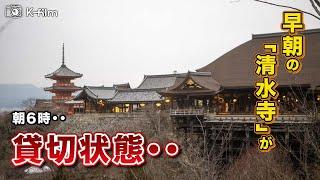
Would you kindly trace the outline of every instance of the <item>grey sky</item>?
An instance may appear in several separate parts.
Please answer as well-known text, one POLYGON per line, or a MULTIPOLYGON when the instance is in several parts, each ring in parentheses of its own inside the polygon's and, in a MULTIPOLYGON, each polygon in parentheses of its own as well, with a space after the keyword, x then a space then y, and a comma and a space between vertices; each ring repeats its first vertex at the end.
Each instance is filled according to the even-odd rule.
MULTIPOLYGON (((59 67, 61 63, 61 43, 65 42, 65 53, 67 66, 85 76, 75 82, 79 85, 111 85, 115 83, 129 82, 135 87, 141 82, 144 74, 154 74, 171 73, 175 70, 182 72, 197 69, 211 62, 228 51, 251 38, 251 34, 267 33, 280 31, 281 13, 285 9, 262 4, 249 0, 241 0, 235 3, 230 3, 230 0, 223 1, 203 0, 110 0, 90 1, 70 0, 66 1, 60 0, 51 1, 47 0, 16 1, 0 0, 0 8, 1 12, 7 4, 16 3, 29 7, 55 9, 59 10, 59 18, 52 18, 26 17, 15 20, 0 33, 0 83, 30 83, 42 87, 53 83, 43 77, 46 73, 50 73, 59 67)), ((294 6, 309 11, 314 12, 308 0, 299 0, 295 1, 289 0, 276 1, 269 1, 294 6)), ((320 28, 320 23, 315 18, 305 15, 305 22, 307 29, 320 28)), ((6 24, 7 19, 0 13, 0 25, 6 24)))

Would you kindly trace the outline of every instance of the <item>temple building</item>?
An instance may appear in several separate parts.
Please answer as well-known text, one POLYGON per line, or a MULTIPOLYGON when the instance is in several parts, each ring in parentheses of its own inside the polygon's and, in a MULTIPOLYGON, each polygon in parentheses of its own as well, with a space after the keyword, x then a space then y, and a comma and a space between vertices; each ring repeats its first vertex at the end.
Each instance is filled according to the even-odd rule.
MULTIPOLYGON (((184 132, 195 134, 205 134, 206 141, 213 152, 227 144, 223 153, 223 159, 231 162, 233 157, 237 156, 244 150, 257 145, 257 140, 260 136, 255 133, 253 124, 262 120, 254 112, 257 99, 254 94, 256 88, 255 83, 262 80, 255 74, 256 66, 256 54, 265 54, 264 43, 276 43, 280 46, 277 61, 278 63, 277 76, 273 79, 279 84, 276 89, 279 93, 276 100, 280 108, 279 113, 271 127, 272 134, 276 139, 277 146, 284 146, 289 150, 291 154, 307 161, 309 156, 305 156, 300 152, 307 152, 309 147, 305 145, 308 143, 307 136, 303 137, 303 141, 297 140, 297 134, 307 134, 308 127, 314 126, 318 126, 316 119, 319 119, 320 105, 320 29, 306 30, 298 33, 303 34, 305 39, 304 50, 305 55, 302 60, 302 68, 300 72, 295 74, 290 73, 285 69, 286 58, 282 54, 282 44, 281 39, 287 33, 277 33, 253 35, 252 39, 236 47, 215 60, 209 64, 196 71, 206 73, 211 71, 211 75, 218 84, 213 89, 217 90, 220 87, 218 91, 212 91, 212 95, 204 96, 207 101, 208 106, 203 106, 203 102, 200 104, 184 103, 178 103, 178 106, 170 109, 170 115, 173 121, 175 121, 178 129, 184 132)), ((165 97, 171 97, 178 100, 179 94, 183 89, 173 87, 162 93, 165 97)), ((207 87, 203 82, 193 80, 190 84, 186 79, 181 87, 191 84, 194 86, 207 87)), ((209 87, 213 87, 215 83, 211 82, 209 87)))
POLYGON ((129 90, 119 90, 115 95, 110 101, 113 107, 112 112, 135 112, 140 111, 146 108, 161 109, 166 109, 170 108, 167 100, 159 94, 159 91, 165 90, 167 88, 171 87, 175 82, 177 74, 164 74, 160 75, 145 75, 142 82, 137 88, 129 90))
MULTIPOLYGON (((254 112, 257 99, 254 94, 256 87, 255 83, 262 79, 255 75, 256 66, 255 62, 257 53, 264 53, 264 43, 277 43, 281 48, 281 39, 286 33, 265 34, 253 35, 252 39, 231 50, 207 65, 193 72, 155 75, 145 75, 140 85, 135 88, 131 88, 129 83, 110 86, 85 86, 81 88, 75 86, 71 81, 76 78, 80 78, 82 74, 76 73, 66 67, 64 60, 64 54, 61 67, 53 73, 46 75, 46 77, 57 81, 53 86, 44 89, 56 94, 52 98, 53 102, 60 106, 69 108, 68 112, 103 113, 125 113, 124 117, 134 116, 138 112, 149 109, 158 111, 167 112, 174 123, 176 129, 188 133, 201 135, 205 134, 206 142, 210 144, 220 143, 228 145, 223 152, 223 158, 229 159, 238 154, 244 149, 256 144, 258 136, 254 132, 254 125, 259 119, 254 112), (83 90, 73 98, 72 93, 81 89, 83 90)), ((291 151, 297 155, 301 154, 303 148, 296 139, 294 132, 301 132, 301 126, 313 126, 312 121, 319 116, 320 101, 320 29, 301 31, 305 39, 305 55, 302 60, 302 70, 296 74, 292 74, 286 71, 285 66, 286 58, 280 52, 277 59, 278 64, 277 75, 274 79, 279 85, 275 88, 279 93, 275 100, 278 104, 280 109, 275 121, 272 125, 272 133, 278 141, 292 147, 291 151)), ((216 145, 208 148, 213 150, 221 146, 216 145)), ((37 101, 47 106, 46 101, 37 101)))
POLYGON ((154 90, 144 89, 132 89, 128 90, 119 90, 111 100, 110 99, 110 103, 112 106, 112 112, 117 112, 115 113, 122 112, 131 112, 143 110, 146 106, 153 106, 157 108, 163 107, 162 103, 161 103, 163 99, 160 94, 156 93, 158 92, 154 90))
POLYGON ((209 107, 212 103, 211 97, 220 91, 220 87, 219 83, 215 81, 211 75, 211 72, 190 72, 186 73, 180 73, 157 75, 145 75, 141 84, 137 88, 131 89, 129 84, 113 85, 112 87, 98 86, 85 86, 83 90, 73 99, 78 101, 80 100, 84 101, 85 112, 90 113, 98 112, 103 113, 107 112, 111 113, 130 112, 135 112, 140 111, 147 107, 149 108, 166 110, 176 108, 192 108, 194 104, 198 108, 209 107))
MULTIPOLYGON (((254 63, 256 53, 264 53, 263 44, 269 42, 281 44, 281 37, 286 33, 273 33, 267 34, 253 35, 251 40, 242 44, 223 55, 211 63, 199 69, 195 72, 179 73, 155 75, 145 75, 140 85, 136 88, 131 88, 129 84, 115 85, 111 87, 103 87, 85 86, 81 92, 74 100, 83 100, 85 103, 85 112, 130 112, 139 111, 148 105, 158 109, 169 110, 172 115, 194 114, 204 116, 205 114, 211 117, 219 117, 216 115, 253 115, 255 104, 257 100, 254 95, 255 88, 255 83, 259 77, 254 74, 256 64, 254 63)), ((278 71, 277 75, 275 79, 279 84, 276 91, 279 91, 278 101, 280 109, 280 114, 300 114, 305 111, 306 106, 312 105, 313 101, 318 107, 320 102, 320 61, 317 60, 320 58, 320 29, 302 31, 305 37, 305 56, 302 62, 302 70, 297 74, 289 74, 284 67, 285 57, 280 54, 278 71), (300 104, 305 101, 308 104, 300 104)))
POLYGON ((71 111, 73 111, 73 105, 78 104, 79 108, 81 108, 81 106, 82 102, 80 102, 72 101, 74 97, 72 94, 77 91, 81 90, 81 87, 78 87, 71 81, 75 79, 82 77, 82 74, 78 73, 75 72, 68 68, 65 63, 64 50, 64 45, 63 43, 62 52, 62 63, 60 67, 55 71, 49 74, 45 75, 45 78, 51 79, 56 81, 51 87, 47 87, 43 90, 48 91, 54 94, 54 96, 52 96, 52 102, 55 106, 55 108, 60 109, 65 112, 66 110, 67 112, 70 106, 71 106, 71 111))
POLYGON ((175 83, 170 87, 160 91, 159 92, 166 100, 171 102, 171 109, 194 109, 195 111, 199 111, 196 109, 206 109, 207 111, 211 108, 213 108, 213 96, 220 92, 221 88, 219 83, 213 78, 210 72, 189 72, 185 74, 180 74, 176 76, 175 83))
POLYGON ((86 113, 94 113, 98 112, 102 113, 106 112, 110 112, 110 108, 108 103, 106 102, 109 100, 113 97, 116 92, 116 86, 111 87, 99 86, 84 86, 82 90, 74 99, 75 100, 83 100, 84 102, 84 108, 86 113))
POLYGON ((115 95, 118 91, 123 91, 132 89, 131 88, 129 82, 124 84, 114 84, 113 86, 109 87, 103 86, 105 85, 99 86, 85 86, 83 87, 81 92, 74 98, 74 100, 79 101, 83 101, 84 103, 84 112, 87 113, 97 113, 97 112, 101 113, 112 112, 113 107, 110 102, 110 101, 115 95))
MULTIPOLYGON (((215 97, 218 101, 215 105, 216 109, 215 113, 242 114, 252 114, 256 100, 254 94, 255 88, 255 82, 259 81, 259 77, 254 74, 257 65, 254 63, 256 54, 260 53, 264 53, 263 44, 266 43, 277 43, 280 47, 281 43, 281 37, 286 33, 273 33, 267 34, 253 35, 251 40, 244 43, 223 55, 211 63, 197 70, 199 72, 212 72, 212 76, 221 84, 221 92, 215 97)), ((320 29, 301 31, 305 38, 305 55, 302 61, 302 68, 300 72, 296 74, 292 74, 286 71, 285 66, 286 59, 280 52, 278 60, 279 64, 277 75, 274 79, 279 85, 276 89, 279 91, 278 102, 280 106, 280 114, 298 114, 304 112, 307 105, 300 102, 308 102, 308 105, 312 105, 312 101, 319 105, 320 99, 320 60, 319 62, 320 54, 320 29)))

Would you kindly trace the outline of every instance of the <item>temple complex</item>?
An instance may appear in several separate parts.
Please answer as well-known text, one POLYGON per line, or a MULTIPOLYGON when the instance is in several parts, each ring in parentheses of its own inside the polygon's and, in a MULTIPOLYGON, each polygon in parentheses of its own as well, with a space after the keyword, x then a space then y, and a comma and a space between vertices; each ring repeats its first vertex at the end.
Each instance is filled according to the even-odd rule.
MULTIPOLYGON (((254 96, 255 83, 259 78, 254 74, 256 66, 255 61, 255 55, 264 51, 263 44, 271 42, 281 44, 281 37, 286 33, 273 33, 269 34, 252 35, 252 39, 238 46, 207 65, 193 72, 153 75, 145 75, 140 85, 132 89, 129 83, 110 86, 85 86, 81 88, 74 85, 71 81, 82 76, 66 67, 64 60, 64 49, 61 67, 54 72, 44 76, 57 81, 52 86, 44 89, 55 94, 52 98, 52 102, 59 107, 66 107, 71 114, 79 112, 84 113, 124 113, 129 116, 142 111, 147 108, 168 113, 174 123, 177 130, 192 134, 204 134, 208 144, 222 145, 226 141, 230 142, 224 153, 224 158, 228 159, 240 153, 242 149, 255 145, 258 137, 254 132, 253 125, 258 120, 253 110, 258 99, 254 96), (71 93, 81 90, 74 98, 71 93)), ((279 62, 278 73, 275 79, 280 85, 276 88, 279 93, 276 100, 281 108, 274 124, 271 124, 273 135, 282 143, 292 147, 292 151, 297 155, 302 151, 300 144, 296 141, 294 133, 299 132, 303 133, 302 127, 312 126, 312 120, 318 115, 320 107, 320 29, 304 31, 306 52, 302 62, 302 70, 296 74, 288 73, 284 67, 285 57, 279 54, 279 62)))
MULTIPOLYGON (((153 75, 145 75, 140 85, 135 88, 131 88, 129 83, 123 84, 116 84, 112 86, 85 86, 82 88, 76 86, 71 81, 74 79, 82 77, 82 74, 72 71, 65 65, 64 56, 64 46, 63 49, 62 64, 60 68, 44 77, 57 81, 52 86, 44 89, 55 94, 52 98, 53 103, 61 107, 67 104, 70 108, 72 104, 79 104, 76 107, 82 110, 70 110, 76 112, 94 113, 98 112, 103 113, 117 113, 141 111, 144 107, 150 107, 170 111, 171 115, 191 115, 194 113, 197 115, 206 116, 206 119, 218 118, 229 118, 226 116, 241 115, 253 115, 254 111, 254 107, 257 100, 254 95, 255 87, 255 83, 259 77, 254 75, 255 67, 254 58, 256 54, 263 52, 263 43, 270 42, 281 44, 281 37, 285 33, 272 33, 268 34, 253 35, 252 39, 242 44, 223 55, 209 64, 193 72, 153 75), (79 90, 82 90, 75 97, 71 94, 79 90)), ((320 81, 319 76, 320 62, 319 39, 320 29, 308 30, 303 32, 306 40, 306 54, 303 60, 303 66, 301 71, 297 74, 289 74, 282 65, 278 67, 278 74, 275 79, 280 85, 276 88, 279 92, 278 101, 281 115, 298 115, 304 113, 306 108, 314 105, 318 107, 320 102, 320 81)), ((280 64, 286 61, 284 56, 280 55, 279 60, 280 64)))

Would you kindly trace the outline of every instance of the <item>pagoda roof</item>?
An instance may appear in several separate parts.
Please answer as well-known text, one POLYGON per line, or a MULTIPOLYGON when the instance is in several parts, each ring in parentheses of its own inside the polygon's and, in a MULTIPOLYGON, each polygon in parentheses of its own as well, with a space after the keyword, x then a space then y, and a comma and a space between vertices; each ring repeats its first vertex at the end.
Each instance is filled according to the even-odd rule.
POLYGON ((64 64, 62 64, 61 67, 52 73, 45 75, 46 78, 51 78, 62 77, 75 78, 79 78, 83 76, 82 74, 78 73, 75 72, 70 69, 64 64))
POLYGON ((46 91, 52 91, 57 90, 72 91, 76 91, 81 90, 81 87, 73 86, 50 86, 52 87, 47 87, 43 89, 46 91))
POLYGON ((45 75, 45 78, 49 78, 54 79, 61 77, 74 79, 75 78, 79 78, 83 76, 82 74, 78 73, 75 72, 70 69, 65 65, 64 50, 64 45, 63 43, 62 50, 62 64, 59 69, 58 69, 52 73, 45 75))

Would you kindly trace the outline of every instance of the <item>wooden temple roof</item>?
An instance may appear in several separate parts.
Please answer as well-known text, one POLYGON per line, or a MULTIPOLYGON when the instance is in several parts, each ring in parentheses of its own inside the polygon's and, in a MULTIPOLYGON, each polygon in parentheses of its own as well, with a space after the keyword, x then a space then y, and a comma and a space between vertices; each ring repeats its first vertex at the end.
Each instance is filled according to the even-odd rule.
POLYGON ((175 74, 161 75, 151 75, 145 76, 145 78, 138 88, 135 89, 131 89, 129 83, 123 84, 113 85, 112 87, 96 86, 85 86, 81 92, 73 99, 77 100, 84 99, 88 97, 92 99, 103 99, 109 102, 114 103, 133 103, 154 102, 158 102, 165 99, 160 95, 164 93, 162 92, 169 93, 193 93, 210 94, 214 94, 220 90, 220 86, 218 82, 213 79, 210 72, 190 72, 186 73, 175 74), (196 89, 189 91, 182 91, 177 89, 188 79, 192 79, 195 83, 202 87, 202 89, 196 89), (144 89, 141 87, 149 87, 148 89, 144 89), (156 83, 161 81, 160 85, 156 83))
POLYGON ((166 89, 159 92, 160 94, 165 95, 170 95, 177 94, 175 95, 182 94, 200 94, 198 95, 205 94, 214 94, 220 91, 220 85, 212 76, 210 72, 189 72, 187 73, 178 75, 174 84, 170 87, 166 89))
MULTIPOLYGON (((145 75, 143 80, 141 84, 136 88, 139 89, 149 89, 160 90, 164 90, 171 87, 175 85, 178 78, 184 77, 189 73, 174 73, 176 74, 171 74, 153 75, 145 75)), ((191 73, 197 76, 203 75, 206 76, 209 74, 211 77, 211 73, 209 72, 188 72, 191 73)))
POLYGON ((70 69, 64 64, 62 64, 59 69, 58 69, 52 73, 45 75, 46 78, 51 78, 53 79, 58 77, 59 79, 59 77, 74 78, 79 78, 83 76, 82 74, 78 73, 75 72, 70 69))
POLYGON ((71 91, 76 91, 81 90, 81 87, 73 86, 50 86, 52 87, 47 87, 43 89, 46 91, 52 91, 56 90, 71 91))
POLYGON ((257 53, 266 54, 263 47, 264 43, 276 43, 280 46, 278 62, 279 62, 278 71, 277 75, 275 79, 279 84, 280 86, 308 85, 313 89, 320 85, 320 29, 314 29, 312 30, 308 30, 301 32, 305 37, 305 56, 302 60, 302 70, 297 74, 291 74, 286 71, 285 66, 286 58, 282 55, 281 48, 281 37, 288 33, 277 33, 267 34, 253 35, 251 40, 242 44, 223 55, 209 64, 197 70, 199 72, 212 72, 213 77, 220 83, 223 88, 242 88, 254 87, 255 82, 260 78, 254 74, 256 68, 255 57, 257 53))
POLYGON ((144 89, 131 89, 129 90, 119 90, 115 95, 110 101, 110 102, 117 103, 134 103, 153 102, 157 102, 163 100, 163 99, 160 94, 158 94, 156 90, 144 89))
POLYGON ((64 45, 63 43, 62 52, 62 65, 55 71, 49 74, 45 75, 45 78, 49 78, 54 79, 62 77, 63 78, 71 78, 69 79, 79 78, 83 76, 82 74, 78 73, 75 72, 70 69, 65 65, 64 52, 64 45))
POLYGON ((141 84, 136 88, 138 89, 164 89, 170 87, 174 84, 176 80, 177 74, 165 74, 163 75, 145 75, 143 80, 141 84))
POLYGON ((129 83, 125 83, 123 84, 114 84, 113 87, 117 89, 131 89, 131 87, 129 83))
POLYGON ((77 100, 84 99, 85 97, 89 97, 89 98, 98 100, 99 99, 109 100, 109 99, 113 98, 116 92, 116 88, 114 87, 95 86, 94 86, 84 86, 82 90, 74 99, 77 100))

